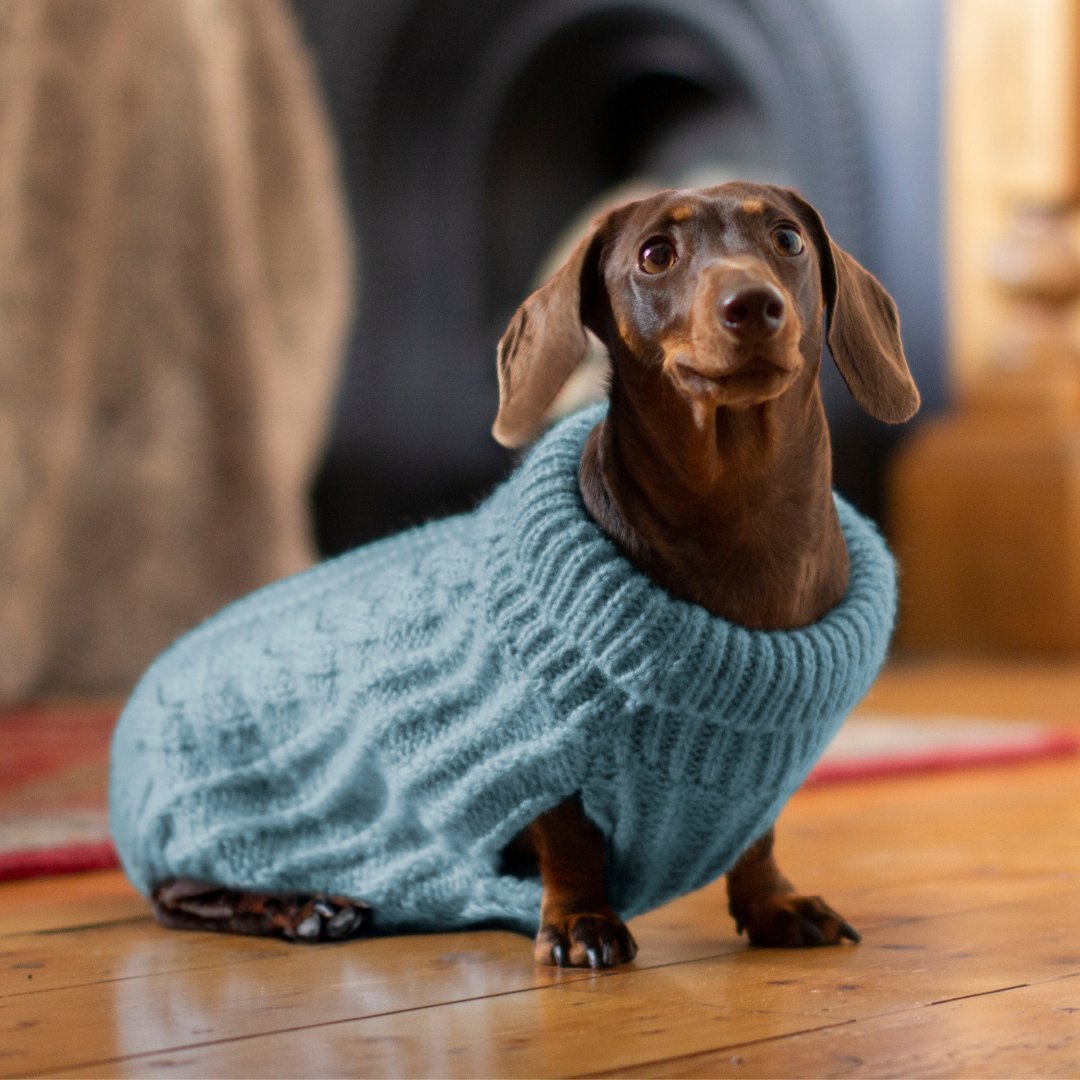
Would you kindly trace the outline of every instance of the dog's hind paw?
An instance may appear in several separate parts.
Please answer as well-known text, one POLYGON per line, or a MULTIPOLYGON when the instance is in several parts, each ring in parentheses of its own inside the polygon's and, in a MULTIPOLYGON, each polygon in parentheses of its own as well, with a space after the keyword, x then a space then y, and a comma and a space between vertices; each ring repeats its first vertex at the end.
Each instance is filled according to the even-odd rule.
POLYGON ((771 896, 755 904, 753 910, 741 912, 735 915, 738 933, 746 932, 752 945, 766 947, 803 947, 840 944, 845 939, 857 944, 862 939, 856 930, 820 897, 798 895, 791 893, 771 896))
POLYGON ((172 928, 282 937, 288 940, 309 943, 343 940, 363 932, 371 921, 371 909, 363 902, 317 894, 271 893, 244 892, 190 879, 174 879, 159 886, 153 893, 154 914, 161 923, 172 928))

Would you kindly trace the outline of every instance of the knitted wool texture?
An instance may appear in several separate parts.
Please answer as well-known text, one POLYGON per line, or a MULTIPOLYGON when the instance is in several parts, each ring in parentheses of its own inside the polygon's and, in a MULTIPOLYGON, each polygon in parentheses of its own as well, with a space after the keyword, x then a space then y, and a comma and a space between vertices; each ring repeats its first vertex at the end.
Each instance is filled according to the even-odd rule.
POLYGON ((841 604, 808 629, 754 633, 671 596, 631 567, 589 517, 580 498, 576 473, 584 438, 603 413, 593 409, 564 421, 537 444, 520 469, 475 511, 362 548, 257 592, 223 610, 165 652, 143 677, 121 717, 113 743, 111 811, 115 839, 128 875, 144 891, 176 875, 252 890, 320 891, 365 900, 374 907, 374 930, 443 929, 495 923, 534 933, 539 922, 540 882, 499 873, 500 851, 530 820, 576 791, 606 839, 611 903, 626 919, 717 878, 772 823, 884 661, 895 612, 893 560, 873 526, 836 498, 852 566, 849 588, 841 604))

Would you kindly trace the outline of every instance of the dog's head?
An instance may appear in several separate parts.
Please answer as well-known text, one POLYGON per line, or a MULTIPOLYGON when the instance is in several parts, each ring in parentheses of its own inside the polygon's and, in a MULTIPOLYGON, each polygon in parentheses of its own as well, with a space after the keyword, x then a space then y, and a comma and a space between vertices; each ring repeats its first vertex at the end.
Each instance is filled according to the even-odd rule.
POLYGON ((520 306, 499 344, 500 405, 493 435, 506 446, 521 446, 534 435, 545 410, 587 352, 586 328, 606 344, 619 371, 637 364, 660 370, 679 392, 696 402, 741 409, 780 397, 805 373, 816 374, 820 353, 823 312, 829 349, 853 397, 870 415, 887 422, 904 422, 919 408, 919 397, 904 355, 895 303, 876 279, 830 239, 819 213, 794 191, 769 185, 735 183, 694 191, 665 191, 600 215, 563 266, 520 306))

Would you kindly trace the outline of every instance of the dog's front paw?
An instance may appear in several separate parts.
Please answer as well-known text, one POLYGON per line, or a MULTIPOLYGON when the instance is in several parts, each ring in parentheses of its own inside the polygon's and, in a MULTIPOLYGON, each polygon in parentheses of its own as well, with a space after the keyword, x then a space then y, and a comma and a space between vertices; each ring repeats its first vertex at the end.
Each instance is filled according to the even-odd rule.
POLYGON ((558 966, 589 967, 594 969, 613 966, 633 959, 637 952, 636 942, 622 920, 609 909, 598 912, 575 912, 545 915, 534 948, 534 956, 537 962, 558 966))
POLYGON ((838 944, 844 939, 858 943, 862 938, 849 923, 819 897, 807 897, 792 893, 771 896, 754 904, 752 910, 735 912, 738 933, 746 932, 752 945, 767 947, 801 947, 838 944))

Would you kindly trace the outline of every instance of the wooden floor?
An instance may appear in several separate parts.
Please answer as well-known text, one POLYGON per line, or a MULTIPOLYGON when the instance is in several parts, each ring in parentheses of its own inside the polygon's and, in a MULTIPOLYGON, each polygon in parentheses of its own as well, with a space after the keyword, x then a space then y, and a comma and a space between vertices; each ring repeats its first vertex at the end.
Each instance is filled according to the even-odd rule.
MULTIPOLYGON (((493 932, 378 940, 314 947, 164 931, 117 873, 0 885, 0 1076, 852 1076, 1080 1076, 1080 759, 1003 769, 824 787, 797 795, 780 821, 780 860, 802 889, 821 892, 865 934, 862 945, 806 951, 752 951, 736 937, 717 885, 632 922, 641 951, 634 965, 598 974, 535 967, 524 939, 493 932)), ((891 669, 871 696, 870 708, 1080 720, 1080 669, 931 664, 891 669)))

